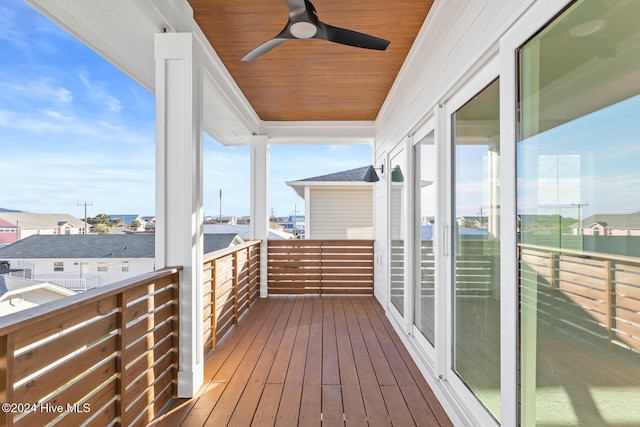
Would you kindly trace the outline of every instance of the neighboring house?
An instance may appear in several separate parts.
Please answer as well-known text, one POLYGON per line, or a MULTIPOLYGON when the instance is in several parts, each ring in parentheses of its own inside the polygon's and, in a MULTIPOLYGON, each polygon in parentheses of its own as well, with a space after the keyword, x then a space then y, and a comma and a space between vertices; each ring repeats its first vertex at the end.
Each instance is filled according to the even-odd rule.
POLYGON ((0 247, 17 241, 17 227, 13 224, 7 221, 0 218, 0 247))
MULTIPOLYGON (((244 241, 251 240, 251 227, 247 224, 238 224, 234 225, 222 224, 204 224, 204 232, 205 236, 211 234, 221 235, 230 234, 236 234, 244 241)), ((288 233, 280 229, 275 229, 270 227, 268 231, 268 240, 275 240, 290 239, 294 237, 291 233, 288 233)), ((205 250, 205 253, 210 252, 205 250)), ((206 236, 205 238, 205 245, 206 243, 206 236)))
MULTIPOLYGON (((11 268, 19 268, 30 271, 32 279, 45 280, 73 290, 86 290, 122 280, 155 270, 155 234, 139 234, 97 235, 75 235, 59 236, 39 235, 31 236, 0 249, 0 263, 4 264, 9 263, 11 268)), ((235 233, 204 235, 204 252, 206 253, 243 243, 242 239, 235 233)))
POLYGON ((85 226, 84 221, 68 214, 46 214, 23 212, 0 212, 0 244, 5 244, 12 243, 33 235, 73 235, 84 234, 85 226))
POLYGON ((7 274, 0 274, 0 316, 2 316, 20 311, 75 294, 73 291, 51 283, 14 277, 7 274))
POLYGON ((119 219, 122 220, 122 225, 131 229, 134 231, 145 231, 145 226, 147 223, 142 216, 135 214, 117 214, 113 215, 108 215, 111 220, 115 220, 119 219), (138 220, 138 227, 134 229, 132 227, 133 222, 138 220))
POLYGON ((305 239, 373 239, 373 183, 379 179, 371 165, 359 168, 295 181, 288 181, 287 184, 301 197, 305 200, 305 239))
POLYGON ((156 220, 155 216, 144 216, 142 218, 145 224, 144 227, 145 231, 154 232, 155 230, 155 224, 156 220))
POLYGON ((290 215, 286 221, 280 222, 277 225, 287 232, 296 236, 304 235, 305 229, 305 215, 290 215))
POLYGON ((235 231, 230 233, 204 234, 204 254, 214 252, 223 249, 238 245, 244 243, 244 241, 235 231))
POLYGON ((582 226, 580 231, 579 223, 575 223, 572 227, 572 234, 577 235, 581 234, 585 235, 602 236, 640 236, 640 213, 634 213, 630 214, 598 214, 590 216, 581 221, 582 226))

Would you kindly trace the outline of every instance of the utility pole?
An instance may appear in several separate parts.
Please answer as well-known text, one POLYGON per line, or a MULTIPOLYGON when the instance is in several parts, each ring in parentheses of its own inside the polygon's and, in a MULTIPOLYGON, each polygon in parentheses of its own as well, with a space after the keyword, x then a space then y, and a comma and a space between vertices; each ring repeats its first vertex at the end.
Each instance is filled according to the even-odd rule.
POLYGON ((219 215, 219 223, 222 224, 222 189, 219 189, 219 195, 220 203, 219 210, 220 208, 219 215))
POLYGON ((294 204, 293 217, 293 226, 294 234, 296 233, 297 225, 297 204, 294 204))
POLYGON ((93 206, 93 205, 92 201, 88 203, 88 202, 85 201, 84 203, 77 202, 78 207, 79 206, 83 206, 84 204, 84 234, 87 235, 87 206, 93 206))
POLYGON ((571 206, 576 206, 578 209, 578 215, 579 231, 579 235, 582 235, 583 233, 583 229, 581 213, 581 208, 584 206, 588 206, 588 201, 585 203, 571 203, 571 206))

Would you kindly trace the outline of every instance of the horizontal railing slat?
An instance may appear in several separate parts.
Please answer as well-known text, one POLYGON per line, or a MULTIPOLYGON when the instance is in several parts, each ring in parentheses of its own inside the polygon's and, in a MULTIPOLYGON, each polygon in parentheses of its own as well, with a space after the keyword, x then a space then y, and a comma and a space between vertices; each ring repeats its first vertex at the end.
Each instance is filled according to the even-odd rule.
POLYGON ((203 267, 207 273, 203 282, 204 307, 203 324, 203 333, 204 353, 215 350, 217 342, 236 325, 239 319, 259 297, 260 265, 260 241, 251 241, 205 255, 203 267))
POLYGON ((565 332, 606 338, 610 344, 614 343, 640 354, 640 288, 640 258, 613 254, 564 249, 526 244, 519 245, 521 269, 521 286, 536 289, 538 296, 537 306, 540 317, 550 324, 562 323, 565 332))
POLYGON ((137 395, 151 393, 144 385, 147 381, 155 398, 144 402, 142 410, 152 417, 157 413, 157 408, 167 403, 174 393, 174 386, 177 375, 177 319, 179 268, 168 268, 65 298, 0 318, 0 368, 4 377, 0 390, 5 402, 36 402, 63 407, 63 411, 35 411, 24 414, 4 414, 1 423, 27 426, 54 423, 61 425, 109 425, 117 422, 128 426, 128 420, 122 410, 128 398, 123 390, 132 389, 131 380, 137 395), (156 374, 168 383, 170 390, 158 390, 156 374), (67 405, 76 410, 69 411, 67 405), (156 367, 161 367, 161 374, 156 367))
POLYGON ((373 294, 374 264, 374 242, 370 240, 296 240, 278 241, 268 241, 268 288, 270 293, 284 293, 337 294, 349 293, 360 294, 373 294))

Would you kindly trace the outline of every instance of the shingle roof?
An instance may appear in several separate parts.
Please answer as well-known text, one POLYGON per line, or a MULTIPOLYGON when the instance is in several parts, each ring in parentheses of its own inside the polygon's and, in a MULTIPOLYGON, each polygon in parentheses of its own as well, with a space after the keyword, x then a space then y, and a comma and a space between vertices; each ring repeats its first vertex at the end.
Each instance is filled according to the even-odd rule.
POLYGON ((365 166, 359 168, 313 177, 303 179, 294 181, 291 183, 300 182, 307 182, 311 181, 320 182, 359 182, 363 181, 367 171, 370 166, 365 166))
MULTIPOLYGON (((122 234, 114 235, 106 234, 104 235, 34 235, 18 241, 10 245, 0 248, 0 259, 19 259, 56 258, 60 259, 71 258, 153 258, 155 254, 155 234, 122 234)), ((227 247, 231 244, 237 233, 230 233, 226 234, 213 234, 204 236, 204 253, 210 252, 227 247)))
POLYGON ((594 223, 598 223, 603 224, 610 228, 629 229, 636 229, 640 228, 640 213, 625 214, 597 214, 587 217, 582 220, 582 225, 583 227, 592 225, 594 223))
POLYGON ((336 183, 336 186, 350 185, 344 183, 355 183, 352 185, 367 185, 361 183, 372 183, 372 177, 375 182, 378 178, 373 167, 369 165, 354 169, 318 176, 292 181, 287 181, 286 184, 290 186, 300 197, 304 199, 305 187, 319 185, 317 186, 331 185, 331 183, 336 183))
MULTIPOLYGON (((205 224, 204 226, 205 240, 207 235, 212 234, 230 234, 239 235, 239 237, 246 241, 251 240, 251 232, 250 225, 244 224, 237 224, 233 225, 225 224, 205 224)), ((279 240, 287 238, 290 238, 288 234, 282 231, 269 229, 268 234, 268 240, 279 240)))
POLYGON ((47 283, 43 281, 38 281, 16 277, 12 276, 8 274, 0 274, 0 296, 1 296, 8 292, 28 287, 39 284, 47 283))
POLYGON ((24 212, 0 212, 0 218, 14 225, 19 224, 21 228, 55 228, 61 223, 67 222, 73 224, 76 228, 84 228, 84 221, 68 214, 44 214, 24 212))
POLYGON ((204 248, 203 252, 206 253, 212 252, 229 247, 235 238, 239 234, 235 233, 221 233, 219 234, 205 234, 203 240, 204 248))

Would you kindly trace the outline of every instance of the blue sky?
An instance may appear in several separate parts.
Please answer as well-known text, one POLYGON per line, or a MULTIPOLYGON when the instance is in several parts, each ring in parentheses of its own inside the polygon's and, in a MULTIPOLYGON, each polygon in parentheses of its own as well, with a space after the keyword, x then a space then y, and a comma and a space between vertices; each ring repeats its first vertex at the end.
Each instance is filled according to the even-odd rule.
MULTIPOLYGON (((85 212, 78 202, 94 202, 88 212, 90 216, 101 213, 153 215, 155 208, 155 97, 100 57, 20 0, 1 0, 0 5, 0 142, 1 153, 0 178, 3 188, 0 207, 46 213, 68 213, 81 217, 85 212)), ((363 166, 372 163, 369 146, 271 147, 270 206, 279 217, 291 214, 296 203, 298 210, 304 209, 304 203, 284 182, 363 166)), ((249 213, 249 151, 247 147, 225 147, 205 136, 204 161, 205 192, 204 209, 206 215, 218 215, 220 209, 218 189, 223 189, 222 215, 245 215, 249 213)))

